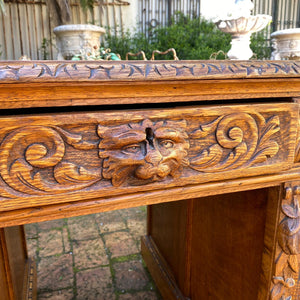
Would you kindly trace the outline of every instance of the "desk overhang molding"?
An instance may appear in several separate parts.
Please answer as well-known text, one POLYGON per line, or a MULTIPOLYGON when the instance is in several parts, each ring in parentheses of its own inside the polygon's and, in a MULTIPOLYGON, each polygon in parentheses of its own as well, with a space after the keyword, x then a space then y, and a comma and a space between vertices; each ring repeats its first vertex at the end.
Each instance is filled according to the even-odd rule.
POLYGON ((119 61, 115 62, 107 61, 82 61, 78 62, 68 61, 6 61, 0 62, 0 83, 27 82, 53 82, 86 81, 90 82, 125 81, 186 80, 209 79, 229 79, 252 78, 267 78, 296 77, 300 78, 300 62, 296 61, 230 61, 226 60, 220 61, 213 60, 205 61, 185 61, 119 61))

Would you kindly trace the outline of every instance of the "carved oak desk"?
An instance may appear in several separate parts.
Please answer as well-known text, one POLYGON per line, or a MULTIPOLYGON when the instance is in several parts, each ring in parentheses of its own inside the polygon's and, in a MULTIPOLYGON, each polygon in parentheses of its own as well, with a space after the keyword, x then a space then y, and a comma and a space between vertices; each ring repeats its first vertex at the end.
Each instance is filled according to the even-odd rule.
POLYGON ((0 67, 0 227, 1 256, 0 273, 1 299, 32 299, 34 293, 33 264, 28 260, 22 224, 143 205, 148 205, 148 235, 142 239, 142 254, 156 283, 165 299, 206 299, 237 300, 270 299, 275 300, 300 299, 299 269, 300 257, 300 152, 298 111, 300 95, 300 64, 292 61, 260 62, 205 61, 149 62, 126 61, 118 62, 1 62, 0 67))

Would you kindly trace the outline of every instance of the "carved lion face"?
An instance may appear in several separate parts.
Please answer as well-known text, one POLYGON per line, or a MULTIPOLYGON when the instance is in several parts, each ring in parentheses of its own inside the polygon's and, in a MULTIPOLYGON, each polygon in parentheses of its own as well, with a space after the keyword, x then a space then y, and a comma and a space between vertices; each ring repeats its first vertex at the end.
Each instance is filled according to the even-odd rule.
POLYGON ((179 175, 183 166, 188 165, 187 152, 189 148, 188 136, 186 132, 186 121, 161 121, 155 123, 149 120, 145 120, 139 124, 133 123, 111 127, 98 126, 98 136, 102 139, 99 145, 99 155, 103 160, 103 178, 107 179, 111 179, 114 186, 120 186, 123 182, 128 181, 132 184, 139 184, 162 180, 169 175, 175 177, 179 175))

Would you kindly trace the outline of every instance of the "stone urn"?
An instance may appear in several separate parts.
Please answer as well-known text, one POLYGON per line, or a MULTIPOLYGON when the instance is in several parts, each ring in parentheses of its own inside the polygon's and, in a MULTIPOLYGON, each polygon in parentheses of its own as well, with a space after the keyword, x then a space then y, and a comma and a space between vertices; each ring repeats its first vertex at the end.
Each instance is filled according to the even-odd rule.
POLYGON ((53 31, 56 36, 56 42, 58 50, 58 54, 57 59, 62 61, 63 59, 70 60, 75 55, 79 55, 83 50, 87 52, 87 48, 91 49, 94 47, 100 48, 100 37, 105 34, 105 29, 99 26, 87 24, 68 24, 55 27, 53 31))
POLYGON ((232 38, 231 43, 231 48, 227 54, 229 59, 238 60, 247 60, 252 57, 253 53, 250 47, 250 42, 251 34, 259 31, 266 27, 271 21, 272 17, 267 15, 254 15, 256 16, 242 17, 236 19, 226 20, 222 20, 216 23, 217 27, 222 31, 231 34, 232 38))
POLYGON ((228 12, 223 15, 219 16, 215 21, 216 26, 222 31, 230 34, 232 38, 231 43, 231 48, 227 54, 228 58, 234 60, 247 60, 252 57, 253 53, 250 47, 250 40, 251 34, 259 31, 263 29, 271 22, 272 18, 271 16, 262 14, 256 15, 251 15, 251 9, 252 11, 254 6, 251 0, 228 0, 228 12))
POLYGON ((300 28, 293 28, 291 29, 286 29, 278 31, 276 31, 271 34, 272 44, 273 52, 272 50, 271 59, 274 60, 280 60, 284 59, 291 60, 300 60, 300 28))

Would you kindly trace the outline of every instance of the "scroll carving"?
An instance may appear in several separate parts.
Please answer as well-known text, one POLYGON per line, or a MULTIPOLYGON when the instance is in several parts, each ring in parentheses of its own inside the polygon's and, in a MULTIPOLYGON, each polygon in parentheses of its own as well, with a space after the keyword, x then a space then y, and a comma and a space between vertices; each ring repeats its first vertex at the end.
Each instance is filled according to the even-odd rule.
POLYGON ((221 176, 232 176, 232 171, 254 167, 269 165, 279 152, 282 136, 279 116, 272 113, 265 116, 257 112, 238 112, 201 116, 186 115, 182 118, 174 117, 170 119, 151 117, 141 118, 130 121, 120 119, 115 125, 113 119, 102 122, 95 117, 91 123, 86 119, 82 128, 78 124, 52 125, 25 125, 6 132, 0 144, 0 193, 2 198, 13 198, 25 195, 38 196, 59 194, 93 188, 100 192, 102 187, 139 186, 162 181, 172 184, 179 182, 202 182, 221 176))
POLYGON ((189 161, 192 169, 203 172, 214 172, 235 169, 242 166, 246 167, 258 163, 262 162, 277 154, 279 147, 278 143, 272 139, 273 135, 280 130, 279 117, 274 116, 265 121, 263 116, 259 114, 252 116, 246 113, 235 113, 220 117, 207 124, 201 125, 200 128, 191 133, 191 137, 200 141, 213 133, 216 140, 189 161))
POLYGON ((299 276, 300 264, 299 256, 300 252, 300 209, 299 205, 300 193, 300 186, 296 186, 292 188, 287 186, 286 190, 286 195, 282 205, 283 218, 280 223, 278 230, 278 240, 279 250, 275 262, 275 274, 273 277, 273 285, 270 298, 272 300, 293 300, 293 288, 295 288, 299 276))
POLYGON ((0 155, 1 159, 0 172, 2 178, 7 185, 14 190, 26 194, 39 195, 51 192, 58 192, 60 193, 68 191, 77 190, 90 185, 101 179, 101 174, 92 170, 88 170, 71 162, 63 161, 67 144, 79 149, 85 149, 96 147, 96 145, 82 143, 81 136, 68 133, 68 132, 59 128, 40 126, 28 126, 23 128, 18 128, 5 137, 0 146, 0 155))

